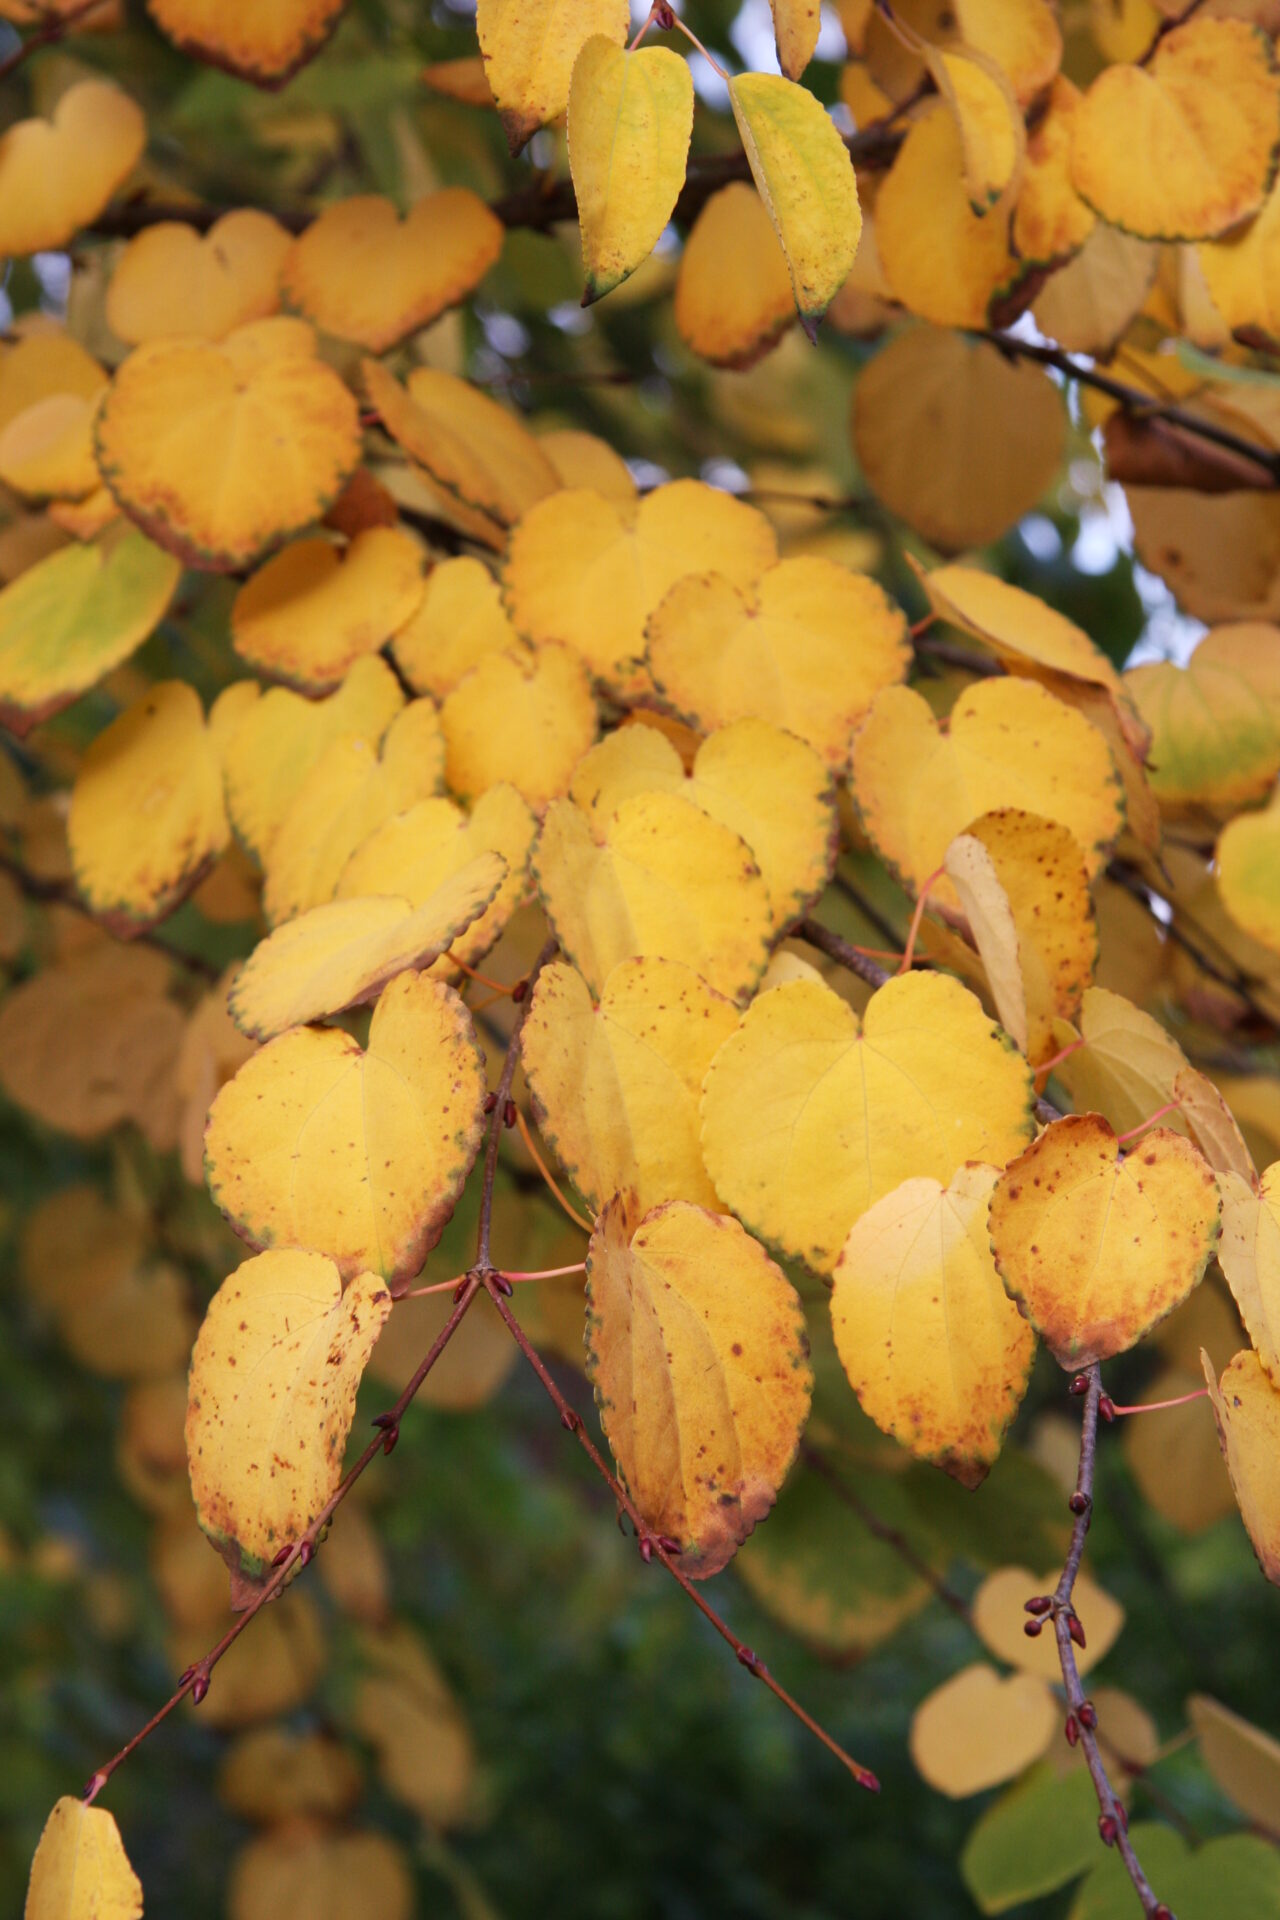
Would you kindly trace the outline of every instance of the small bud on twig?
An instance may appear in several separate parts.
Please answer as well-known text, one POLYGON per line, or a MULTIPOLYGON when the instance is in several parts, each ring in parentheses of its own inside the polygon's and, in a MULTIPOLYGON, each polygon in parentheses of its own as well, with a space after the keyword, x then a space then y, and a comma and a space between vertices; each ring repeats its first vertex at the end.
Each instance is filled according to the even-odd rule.
POLYGON ((1104 1845, 1110 1847, 1115 1845, 1119 1831, 1118 1823, 1114 1817, 1109 1815, 1101 1815, 1098 1822, 1099 1833, 1104 1845))
POLYGON ((1024 1623, 1024 1634, 1030 1638, 1038 1637, 1043 1629, 1044 1622, 1042 1618, 1031 1618, 1024 1623))
POLYGON ((1067 1616, 1067 1624, 1070 1637, 1075 1644, 1083 1650, 1086 1646, 1086 1639, 1084 1630, 1078 1616, 1073 1612, 1067 1616))
POLYGON ((562 1426, 571 1433, 576 1433, 581 1429, 582 1423, 580 1418, 573 1409, 566 1407, 562 1411, 560 1416, 562 1426))
POLYGON ((1098 1724, 1098 1718, 1096 1710, 1091 1702, 1086 1700, 1082 1702, 1078 1710, 1079 1723, 1089 1731, 1095 1730, 1098 1724))
POLYGON ((286 1543, 276 1552, 271 1564, 273 1569, 280 1568, 289 1557, 293 1549, 291 1543, 286 1543))
POLYGON ((516 1125, 517 1115, 516 1101, 508 1098, 504 1105, 503 1123, 506 1128, 510 1129, 516 1125))
POLYGON ((207 1673, 201 1673, 195 1678, 191 1688, 190 1697, 193 1705, 198 1707, 206 1696, 209 1688, 209 1677, 207 1673))
POLYGON ((1069 1510, 1078 1517, 1089 1511, 1091 1504, 1089 1495, 1080 1489, 1071 1494, 1068 1503, 1069 1510))
POLYGON ((529 987, 528 978, 519 980, 512 988, 510 996, 513 1002, 518 1005, 526 998, 529 987))
POLYGON ((1035 1616, 1042 1616, 1048 1614, 1052 1608, 1052 1597, 1047 1595, 1037 1595, 1027 1600, 1024 1604, 1024 1610, 1028 1613, 1035 1616))
POLYGON ((1084 1396, 1088 1391, 1089 1384, 1088 1375, 1079 1372, 1071 1381, 1068 1390, 1072 1396, 1084 1396))
POLYGON ((1069 1714, 1065 1722, 1064 1733, 1068 1744, 1074 1748, 1079 1741, 1079 1727, 1074 1714, 1069 1714))
POLYGON ((496 1093, 491 1091, 486 1096, 483 1106, 483 1113, 487 1116, 492 1114, 496 1108, 497 1104, 497 1097, 496 1093))
POLYGON ((1100 1397, 1098 1403, 1098 1413, 1100 1418, 1109 1423, 1114 1421, 1116 1417, 1116 1409, 1110 1396, 1104 1393, 1100 1397))

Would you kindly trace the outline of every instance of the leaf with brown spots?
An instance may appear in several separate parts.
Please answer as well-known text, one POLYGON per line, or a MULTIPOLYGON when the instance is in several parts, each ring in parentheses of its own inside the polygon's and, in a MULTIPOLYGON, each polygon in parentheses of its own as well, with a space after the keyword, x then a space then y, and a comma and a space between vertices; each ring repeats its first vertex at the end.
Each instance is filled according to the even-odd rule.
POLYGON ((1099 1114, 1081 1114, 1056 1121, 1004 1171, 992 1194, 989 1222, 995 1260, 1006 1287, 1064 1368, 1074 1368, 1128 1350, 1188 1295, 1202 1277, 1221 1233, 1221 1201, 1212 1169, 1191 1142, 1165 1128, 1147 1133, 1128 1155, 1121 1154, 1111 1125, 1099 1114))
POLYGON ((587 1259, 587 1357, 605 1432, 626 1485, 649 1529, 679 1541, 682 1570, 699 1579, 719 1572, 769 1509, 794 1458, 809 1407, 813 1381, 801 1302, 784 1275, 736 1221, 679 1200, 640 1215, 631 1195, 612 1198, 596 1223, 587 1259))
POLYGON ((382 1281, 370 1272, 359 1275, 343 1293, 338 1268, 322 1255, 288 1248, 249 1259, 226 1279, 210 1303, 191 1357, 186 1437, 192 1488, 200 1524, 235 1573, 260 1576, 281 1545, 294 1543, 317 1516, 338 1485, 361 1374, 393 1302, 382 1281))

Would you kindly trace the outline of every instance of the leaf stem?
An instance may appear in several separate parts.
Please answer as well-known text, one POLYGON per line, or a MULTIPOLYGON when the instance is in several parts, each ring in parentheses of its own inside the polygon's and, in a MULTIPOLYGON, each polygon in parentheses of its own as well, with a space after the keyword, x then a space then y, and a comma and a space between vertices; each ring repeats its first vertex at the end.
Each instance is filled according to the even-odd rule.
POLYGON ((592 1223, 579 1214, 566 1197, 550 1172, 534 1141, 523 1112, 517 1106, 516 1113, 517 1125, 525 1145, 545 1183, 564 1212, 572 1222, 589 1234, 593 1231, 592 1223))
POLYGON ((1208 1397, 1208 1388, 1202 1387, 1179 1396, 1165 1399, 1155 1402, 1130 1405, 1119 1405, 1113 1402, 1109 1402, 1110 1413, 1112 1417, 1127 1416, 1161 1410, 1173 1409, 1208 1397))

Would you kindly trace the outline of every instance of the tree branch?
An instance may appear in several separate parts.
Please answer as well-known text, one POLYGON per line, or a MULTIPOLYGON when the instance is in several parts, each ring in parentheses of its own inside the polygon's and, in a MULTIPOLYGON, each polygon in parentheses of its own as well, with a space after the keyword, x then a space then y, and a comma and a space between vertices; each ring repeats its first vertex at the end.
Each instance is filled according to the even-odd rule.
POLYGON ((402 1416, 452 1338, 480 1290, 481 1278, 473 1274, 465 1278, 457 1293, 453 1310, 415 1373, 392 1408, 374 1421, 377 1431, 301 1538, 286 1549, 261 1589, 215 1646, 184 1672, 171 1696, 130 1740, 91 1776, 84 1793, 85 1804, 92 1804, 119 1766, 147 1739, 189 1694, 197 1706, 206 1695, 212 1670, 266 1604, 277 1598, 295 1569, 305 1568, 313 1557, 322 1533, 345 1498, 378 1453, 389 1453, 395 1445, 402 1416))
POLYGON ((41 47, 61 40, 87 16, 105 4, 107 0, 80 0, 79 4, 60 14, 49 14, 21 44, 0 63, 0 82, 7 78, 41 47))
POLYGON ((878 1793, 880 1783, 874 1774, 851 1758, 833 1737, 780 1685, 754 1651, 740 1639, 680 1568, 675 1557, 679 1549, 650 1531, 633 1501, 593 1443, 579 1415, 572 1408, 523 1331, 504 1296, 499 1275, 490 1271, 483 1278, 495 1307, 559 1413, 562 1425, 574 1435, 621 1510, 632 1521, 644 1560, 657 1558, 719 1635, 731 1646, 740 1664, 761 1681, 841 1763, 862 1787, 878 1793))
POLYGON ((1105 1845, 1117 1847, 1148 1920, 1172 1920, 1152 1889, 1128 1837, 1126 1810, 1110 1783, 1096 1737, 1097 1716, 1083 1689, 1075 1657, 1075 1645, 1084 1645, 1083 1629, 1073 1608, 1073 1593, 1092 1516, 1101 1376, 1096 1360, 1082 1377, 1086 1382, 1076 1489, 1071 1502, 1074 1521, 1068 1554, 1054 1594, 1040 1603, 1027 1624, 1039 1633, 1044 1614, 1049 1613, 1057 1645, 1068 1709, 1068 1738, 1080 1744, 1093 1782, 1100 1810, 1099 1831, 1105 1845))
POLYGON ((968 1604, 918 1551, 901 1531, 880 1519, 845 1480, 825 1454, 805 1440, 800 1448, 802 1460, 821 1476, 873 1537, 889 1547, 910 1570, 931 1587, 936 1597, 973 1630, 972 1614, 968 1604))
POLYGON ((798 936, 874 988, 882 987, 892 976, 889 971, 840 936, 811 918, 807 918, 798 923, 795 931, 798 936))

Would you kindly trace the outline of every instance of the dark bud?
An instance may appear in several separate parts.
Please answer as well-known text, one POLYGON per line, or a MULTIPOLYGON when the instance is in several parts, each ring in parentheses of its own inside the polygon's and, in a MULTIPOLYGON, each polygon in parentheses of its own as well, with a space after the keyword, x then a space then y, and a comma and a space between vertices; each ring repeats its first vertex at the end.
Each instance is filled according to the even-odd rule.
POLYGON ((1078 1711, 1079 1723, 1087 1730, 1094 1731, 1099 1723, 1096 1710, 1091 1702, 1086 1700, 1081 1705, 1078 1711))
POLYGON ((1040 1618, 1031 1618, 1024 1623, 1024 1634, 1030 1638, 1038 1637, 1043 1629, 1044 1621, 1040 1618))
POLYGON ((491 1091, 486 1096, 483 1107, 483 1111, 485 1115, 491 1115, 495 1110, 497 1103, 497 1098, 496 1093, 491 1091))
POLYGON ((469 1284, 469 1276, 464 1276, 455 1289, 451 1297, 453 1304, 458 1304, 466 1291, 469 1284))
POLYGON ((560 1416, 562 1426, 571 1433, 577 1433, 581 1428, 582 1423, 580 1418, 573 1409, 566 1407, 562 1411, 560 1416))
POLYGON ((1064 1729, 1065 1737, 1069 1745, 1074 1748, 1079 1741, 1079 1727, 1074 1714, 1069 1714, 1066 1720, 1064 1729))
POLYGON ((279 1568, 288 1558, 293 1549, 291 1543, 286 1543, 276 1553, 271 1564, 273 1568, 279 1568))
POLYGON ((516 1125, 517 1115, 516 1102, 509 1098, 504 1105, 503 1122, 504 1126, 509 1129, 516 1125))
POLYGON ((1119 1831, 1118 1821, 1112 1816, 1103 1814, 1098 1821, 1099 1833, 1104 1845, 1109 1847, 1115 1845, 1119 1831))
POLYGON ((1073 1642, 1083 1650, 1086 1646, 1086 1639, 1083 1627, 1077 1615, 1071 1612, 1067 1619, 1068 1631, 1073 1642))
POLYGON ((520 1004, 527 996, 529 988, 529 983, 527 978, 517 982, 511 990, 511 998, 515 1004, 520 1004))
POLYGON ((394 1450, 398 1442, 400 1429, 398 1425, 391 1425, 385 1432, 382 1449, 384 1456, 389 1456, 394 1450))
POLYGON ((1110 1424, 1116 1419, 1116 1412, 1114 1404, 1109 1395, 1103 1394, 1099 1397, 1098 1409, 1099 1417, 1110 1424))
POLYGON ((1168 1906, 1161 1902, 1153 1911, 1151 1920, 1174 1920, 1174 1916, 1168 1906))
POLYGON ((489 1276, 490 1284, 493 1290, 505 1297, 510 1297, 513 1292, 513 1285, 506 1275, 494 1269, 489 1276))
POLYGON ((764 1664, 751 1648, 743 1646, 737 1649, 738 1662, 756 1677, 761 1677, 767 1670, 764 1664))
POLYGON ((374 1427, 386 1430, 394 1428, 398 1423, 396 1414, 390 1412, 383 1412, 373 1418, 372 1423, 374 1427))
POLYGON ((1073 1377, 1068 1390, 1072 1396, 1084 1396, 1088 1391, 1089 1382, 1087 1374, 1079 1373, 1073 1377))
POLYGON ((193 1705, 198 1707, 206 1696, 209 1688, 209 1677, 207 1673, 201 1673, 195 1679, 191 1688, 190 1697, 193 1705))
POLYGON ((670 1536, 656 1536, 656 1544, 661 1548, 663 1552, 671 1556, 678 1556, 682 1551, 681 1543, 670 1536))
POLYGON ((195 1665, 190 1665, 183 1670, 179 1677, 178 1684, 180 1687, 186 1685, 194 1676, 197 1670, 195 1665))
POLYGON ((661 0, 654 7, 655 24, 663 31, 676 31, 676 22, 672 7, 661 0))
POLYGON ((298 1564, 300 1568, 308 1565, 313 1557, 315 1549, 314 1544, 311 1540, 304 1540, 301 1544, 298 1555, 298 1564))
POLYGON ((639 1550, 642 1559, 646 1565, 651 1562, 653 1550, 653 1542, 647 1534, 639 1537, 639 1550))
POLYGON ((1040 1595, 1028 1599, 1024 1604, 1025 1611, 1034 1616, 1042 1616, 1048 1614, 1052 1608, 1052 1600, 1050 1596, 1040 1595))
POLYGON ((1091 1504, 1089 1496, 1080 1489, 1071 1494, 1068 1502, 1069 1510, 1078 1517, 1086 1513, 1089 1509, 1091 1504))

